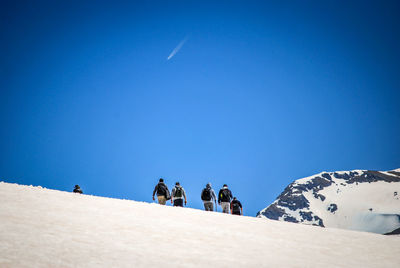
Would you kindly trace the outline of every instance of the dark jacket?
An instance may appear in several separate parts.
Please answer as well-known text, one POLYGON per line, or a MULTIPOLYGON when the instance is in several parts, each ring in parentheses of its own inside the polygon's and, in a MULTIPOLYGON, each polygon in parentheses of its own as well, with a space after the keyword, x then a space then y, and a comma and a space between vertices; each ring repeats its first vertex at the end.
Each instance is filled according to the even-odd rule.
POLYGON ((156 193, 158 197, 159 196, 164 196, 168 199, 169 196, 170 198, 170 193, 168 189, 168 188, 164 182, 159 182, 155 187, 153 193, 153 198, 156 193))
POLYGON ((224 187, 220 189, 218 196, 218 203, 225 202, 230 202, 233 197, 232 192, 226 187, 224 187), (226 197, 223 193, 224 191, 227 192, 227 196, 226 197))
POLYGON ((77 188, 74 188, 73 192, 75 193, 79 193, 82 194, 83 193, 82 189, 78 187, 79 188, 75 187, 77 188))
POLYGON ((184 188, 181 186, 176 186, 172 189, 171 196, 173 200, 179 199, 183 199, 183 197, 186 201, 186 194, 184 188), (182 192, 182 196, 180 197, 176 197, 176 194, 177 188, 181 188, 182 192))
POLYGON ((242 205, 240 201, 236 199, 231 202, 230 207, 233 215, 234 214, 241 215, 241 213, 242 205))
POLYGON ((203 193, 205 190, 207 188, 210 192, 211 200, 203 200, 203 202, 214 202, 212 201, 216 202, 216 198, 214 190, 210 187, 212 186, 207 185, 202 191, 201 194, 201 198, 203 195, 203 193))

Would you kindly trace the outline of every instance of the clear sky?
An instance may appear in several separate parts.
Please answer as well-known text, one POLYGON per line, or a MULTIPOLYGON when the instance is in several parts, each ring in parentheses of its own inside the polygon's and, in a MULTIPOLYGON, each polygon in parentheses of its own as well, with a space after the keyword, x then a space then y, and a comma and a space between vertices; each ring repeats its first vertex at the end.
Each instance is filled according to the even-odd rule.
POLYGON ((210 181, 216 191, 226 182, 244 206, 245 215, 252 216, 272 202, 289 183, 296 179, 324 171, 360 169, 387 170, 400 168, 400 6, 399 1, 188 1, 111 1, 107 3, 80 1, 2 1, 0 11, 0 128, 0 180, 70 191, 76 183, 88 194, 151 202, 152 191, 159 178, 163 177, 170 188, 179 180, 188 193, 188 207, 201 208, 200 191, 210 181))

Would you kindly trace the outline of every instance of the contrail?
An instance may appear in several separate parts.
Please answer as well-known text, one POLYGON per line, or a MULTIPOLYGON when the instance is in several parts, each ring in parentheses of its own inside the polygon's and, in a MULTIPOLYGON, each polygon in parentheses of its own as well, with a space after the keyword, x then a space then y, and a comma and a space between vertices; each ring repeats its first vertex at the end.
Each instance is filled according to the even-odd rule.
POLYGON ((174 49, 170 54, 167 59, 168 60, 170 60, 181 48, 187 40, 189 38, 185 37, 174 49))

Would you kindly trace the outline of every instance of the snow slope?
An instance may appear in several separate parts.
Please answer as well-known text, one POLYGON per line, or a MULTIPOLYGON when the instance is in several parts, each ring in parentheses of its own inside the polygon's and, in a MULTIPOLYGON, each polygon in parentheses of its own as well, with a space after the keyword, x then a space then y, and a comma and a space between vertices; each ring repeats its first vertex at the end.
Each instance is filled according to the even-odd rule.
POLYGON ((76 194, 37 187, 16 185, 2 182, 0 186, 0 267, 207 267, 211 266, 220 267, 395 267, 400 259, 400 237, 335 229, 330 229, 255 218, 229 215, 186 208, 176 208, 147 203, 76 194))
POLYGON ((400 228, 400 175, 399 170, 383 171, 352 170, 354 171, 324 172, 305 178, 294 181, 284 191, 270 206, 259 212, 258 216, 272 219, 318 225, 324 227, 330 227, 372 232, 384 234, 400 228))

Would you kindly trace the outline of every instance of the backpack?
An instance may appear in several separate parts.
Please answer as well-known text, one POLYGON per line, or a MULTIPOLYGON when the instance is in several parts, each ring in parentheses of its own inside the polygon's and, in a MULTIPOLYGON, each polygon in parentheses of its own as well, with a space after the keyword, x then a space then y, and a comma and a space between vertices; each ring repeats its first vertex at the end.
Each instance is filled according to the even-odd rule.
POLYGON ((182 187, 179 187, 175 186, 175 190, 174 197, 178 198, 182 197, 183 193, 182 187))
POLYGON ((221 201, 224 202, 229 202, 231 198, 229 189, 223 189, 223 191, 221 193, 221 201))
POLYGON ((204 201, 211 201, 211 192, 209 188, 205 188, 202 193, 201 195, 201 199, 204 201))
POLYGON ((240 213, 240 207, 238 202, 233 201, 232 204, 232 211, 235 212, 240 213))
POLYGON ((166 194, 167 190, 165 185, 161 183, 159 183, 157 188, 157 192, 159 195, 163 195, 166 196, 166 194))

